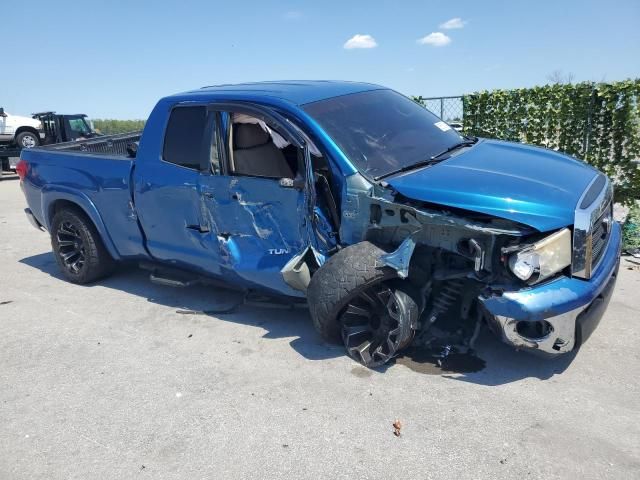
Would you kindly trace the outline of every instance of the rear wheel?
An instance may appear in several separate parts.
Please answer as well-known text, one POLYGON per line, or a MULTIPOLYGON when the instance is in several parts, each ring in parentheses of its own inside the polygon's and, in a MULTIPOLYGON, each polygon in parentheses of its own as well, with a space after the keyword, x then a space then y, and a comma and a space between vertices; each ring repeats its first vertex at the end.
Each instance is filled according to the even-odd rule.
POLYGON ((307 293, 310 310, 314 325, 323 338, 330 341, 342 341, 349 355, 357 361, 368 367, 374 367, 385 363, 396 355, 398 351, 409 344, 417 327, 419 311, 415 296, 407 283, 398 279, 395 270, 380 264, 379 258, 386 252, 369 242, 362 242, 343 249, 328 260, 313 276, 307 293))
POLYGON ((56 213, 51 223, 51 235, 52 249, 57 263, 64 276, 71 282, 81 284, 89 283, 106 276, 112 272, 114 267, 114 261, 104 246, 100 237, 93 224, 84 213, 74 209, 65 209, 56 213))
POLYGON ((29 131, 19 133, 16 137, 16 143, 19 147, 24 148, 31 148, 36 147, 40 144, 40 140, 38 135, 34 133, 29 131))

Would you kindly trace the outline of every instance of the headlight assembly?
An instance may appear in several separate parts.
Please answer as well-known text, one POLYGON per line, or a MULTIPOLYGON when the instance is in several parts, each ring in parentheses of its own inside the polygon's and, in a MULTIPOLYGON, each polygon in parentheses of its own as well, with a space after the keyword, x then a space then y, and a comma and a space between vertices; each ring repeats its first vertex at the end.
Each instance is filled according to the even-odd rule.
POLYGON ((571 264, 571 233, 569 229, 565 228, 511 255, 508 260, 509 269, 519 278, 531 284, 541 281, 555 274, 571 264))

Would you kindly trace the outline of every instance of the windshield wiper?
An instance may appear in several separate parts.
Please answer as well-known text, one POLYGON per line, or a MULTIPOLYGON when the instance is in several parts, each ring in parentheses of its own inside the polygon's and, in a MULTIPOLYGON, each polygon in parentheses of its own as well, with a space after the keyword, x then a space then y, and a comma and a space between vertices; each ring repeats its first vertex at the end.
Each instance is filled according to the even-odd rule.
POLYGON ((401 168, 385 174, 375 177, 374 178, 375 181, 394 175, 408 171, 438 163, 440 161, 429 158, 401 168))
POLYGON ((430 157, 430 160, 433 161, 438 159, 446 154, 466 146, 470 146, 476 143, 479 140, 475 137, 465 137, 466 139, 449 147, 441 152, 430 157))
POLYGON ((377 181, 384 178, 401 173, 423 167, 430 166, 446 159, 442 158, 445 154, 450 153, 460 148, 473 145, 478 141, 477 137, 463 137, 467 139, 449 147, 443 151, 434 155, 429 158, 393 171, 376 177, 373 179, 377 181))

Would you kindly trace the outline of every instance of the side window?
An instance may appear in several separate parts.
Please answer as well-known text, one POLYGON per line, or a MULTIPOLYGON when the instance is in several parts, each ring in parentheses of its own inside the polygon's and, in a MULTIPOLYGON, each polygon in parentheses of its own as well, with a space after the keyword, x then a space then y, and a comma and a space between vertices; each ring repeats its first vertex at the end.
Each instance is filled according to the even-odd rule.
POLYGON ((163 153, 163 159, 168 162, 188 168, 199 170, 201 165, 201 160, 209 155, 209 147, 206 143, 207 131, 207 109, 203 106, 194 106, 192 107, 177 107, 172 110, 165 135, 163 153))
POLYGON ((296 147, 292 145, 272 126, 268 126, 264 121, 246 114, 232 112, 230 116, 230 124, 228 128, 230 140, 229 174, 234 175, 260 177, 273 179, 290 178, 295 178, 298 170, 299 158, 301 154, 296 147))

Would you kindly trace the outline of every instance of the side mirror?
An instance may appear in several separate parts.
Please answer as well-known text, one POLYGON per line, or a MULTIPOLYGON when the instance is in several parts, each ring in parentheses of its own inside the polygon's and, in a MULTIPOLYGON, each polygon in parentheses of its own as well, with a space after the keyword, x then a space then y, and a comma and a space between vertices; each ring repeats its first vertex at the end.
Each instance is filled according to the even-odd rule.
POLYGON ((0 117, 7 117, 7 114, 5 112, 3 107, 0 107, 0 117))

